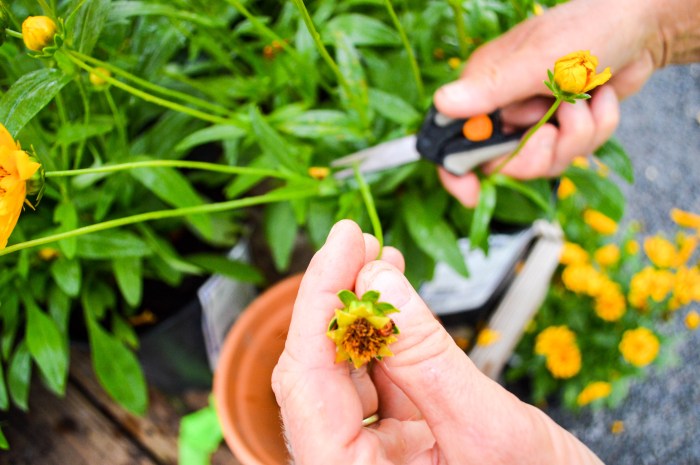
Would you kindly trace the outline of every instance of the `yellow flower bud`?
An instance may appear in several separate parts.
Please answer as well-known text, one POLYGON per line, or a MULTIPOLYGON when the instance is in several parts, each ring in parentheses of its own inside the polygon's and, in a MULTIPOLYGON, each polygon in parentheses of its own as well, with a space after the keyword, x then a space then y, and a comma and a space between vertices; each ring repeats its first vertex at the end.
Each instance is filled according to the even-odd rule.
POLYGON ((57 32, 57 27, 55 22, 50 18, 46 16, 28 16, 22 24, 22 33, 24 42, 27 48, 37 52, 41 51, 46 47, 53 44, 54 38, 57 32))
POLYGON ((576 192, 576 188, 574 184, 570 179, 566 177, 562 177, 559 185, 557 191, 557 195, 559 199, 566 199, 572 195, 576 192))
POLYGON ((313 166, 308 168, 308 172, 309 176, 315 179, 320 180, 325 179, 330 173, 330 168, 326 167, 313 166))
POLYGON ((699 312, 693 311, 689 311, 685 318, 685 324, 688 329, 692 330, 696 330, 700 325, 700 314, 697 313, 699 312))
POLYGON ((554 81, 562 91, 573 94, 578 94, 586 92, 608 81, 611 76, 610 67, 606 68, 602 73, 596 74, 596 68, 598 64, 598 59, 587 51, 578 51, 567 55, 557 60, 554 67, 554 81))
POLYGON ((100 67, 96 67, 89 75, 89 80, 92 85, 96 87, 104 87, 107 83, 106 79, 102 76, 111 77, 111 72, 107 69, 100 67))
POLYGON ((453 58, 449 58, 447 62, 449 67, 452 69, 456 69, 460 67, 462 63, 460 59, 456 57, 451 57, 453 58))
POLYGON ((496 331, 489 328, 483 328, 479 333, 477 337, 476 345, 484 347, 491 345, 497 342, 500 338, 500 332, 496 331))

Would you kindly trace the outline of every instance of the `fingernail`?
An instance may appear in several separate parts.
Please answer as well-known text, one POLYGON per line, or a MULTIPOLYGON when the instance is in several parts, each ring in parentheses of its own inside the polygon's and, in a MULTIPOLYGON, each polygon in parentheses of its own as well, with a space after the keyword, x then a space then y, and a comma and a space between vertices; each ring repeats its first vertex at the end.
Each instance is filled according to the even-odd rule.
POLYGON ((399 271, 387 264, 382 262, 373 262, 366 268, 362 278, 365 290, 377 290, 380 294, 380 301, 387 302, 399 308, 406 304, 410 299, 413 291, 408 282, 399 271))
POLYGON ((442 94, 442 98, 449 101, 450 103, 463 104, 467 102, 471 99, 471 93, 468 88, 463 82, 457 81, 450 83, 443 86, 437 91, 442 94))

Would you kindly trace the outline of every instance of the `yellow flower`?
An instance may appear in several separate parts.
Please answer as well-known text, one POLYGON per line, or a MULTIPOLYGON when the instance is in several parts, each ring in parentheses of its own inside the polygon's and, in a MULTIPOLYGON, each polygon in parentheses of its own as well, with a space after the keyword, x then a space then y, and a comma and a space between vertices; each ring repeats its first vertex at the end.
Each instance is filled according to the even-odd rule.
POLYGON ((620 420, 617 420, 612 423, 611 428, 611 433, 616 435, 621 433, 624 432, 624 422, 620 420))
POLYGON ((672 299, 670 303, 670 309, 674 310, 691 302, 700 300, 700 269, 693 267, 694 268, 680 267, 675 274, 672 295, 672 299))
POLYGON ((598 61, 596 57, 591 55, 589 51, 578 51, 567 55, 557 60, 554 67, 554 81, 562 91, 574 94, 578 94, 586 92, 608 81, 611 76, 610 67, 606 68, 602 73, 596 74, 596 69, 598 65, 598 61))
POLYGON ((567 379, 573 377, 581 370, 581 354, 576 344, 571 345, 563 346, 549 353, 546 357, 546 366, 554 378, 567 379))
POLYGON ((601 381, 590 382, 577 396, 577 404, 580 406, 584 406, 596 400, 608 397, 612 391, 612 387, 609 382, 601 381))
POLYGON ((393 355, 388 345, 396 341, 396 334, 400 333, 393 321, 385 315, 399 311, 392 305, 384 302, 378 302, 379 293, 375 291, 368 291, 359 299, 352 291, 342 290, 338 295, 345 307, 335 310, 335 316, 330 323, 327 335, 337 346, 336 363, 348 360, 352 362, 355 368, 359 368, 373 359, 380 359, 393 355))
POLYGON ((449 67, 452 69, 456 69, 460 67, 461 65, 462 64, 460 59, 456 57, 450 57, 447 62, 449 67))
POLYGON ((111 77, 111 72, 104 68, 100 67, 96 67, 93 71, 89 73, 89 80, 92 85, 99 88, 107 85, 107 80, 102 76, 111 77))
POLYGON ((57 249, 49 247, 44 247, 46 248, 42 248, 38 251, 38 255, 41 260, 46 261, 50 261, 55 259, 59 257, 60 255, 59 251, 57 249))
POLYGON ((308 174, 313 178, 319 180, 325 179, 330 173, 330 169, 327 167, 323 167, 313 166, 308 168, 308 174))
POLYGON ((562 325, 560 326, 549 326, 539 333, 536 338, 534 350, 536 354, 545 356, 558 350, 562 347, 574 345, 576 341, 576 336, 574 332, 570 330, 567 326, 562 325))
POLYGON ((4 126, 0 123, 0 249, 4 249, 7 244, 8 239, 16 224, 26 199, 27 189, 27 181, 39 170, 40 164, 32 160, 30 156, 20 148, 4 126))
POLYGON ((46 16, 28 16, 22 24, 22 29, 23 41, 28 49, 39 52, 43 50, 46 46, 52 45, 57 31, 56 23, 50 18, 46 16))
POLYGON ((625 243, 625 250, 627 254, 632 255, 636 255, 639 251, 640 247, 638 242, 635 240, 630 240, 625 243))
POLYGON ((615 244, 607 244, 597 250, 594 254, 594 258, 601 266, 606 267, 612 266, 619 262, 620 256, 620 252, 619 247, 615 244))
POLYGON ((696 330, 700 325, 700 314, 694 310, 687 313, 685 319, 685 324, 688 329, 692 330, 696 330))
POLYGON ((540 16, 544 13, 544 9, 542 5, 539 3, 535 2, 533 5, 533 12, 535 16, 540 16))
POLYGON ((625 297, 617 284, 611 282, 611 285, 607 286, 605 291, 596 296, 594 309, 597 315, 602 319, 609 322, 617 321, 624 315, 626 308, 626 301, 625 297))
POLYGON ((673 266, 676 262, 677 254, 676 247, 671 242, 664 238, 657 235, 657 236, 646 238, 643 245, 645 253, 653 264, 660 268, 667 268, 673 266))
POLYGON ((670 213, 671 218, 678 226, 693 229, 700 230, 700 215, 674 208, 670 213))
POLYGON ((603 235, 613 235, 617 230, 617 224, 614 220, 595 210, 585 210, 583 216, 584 222, 597 232, 603 235))
POLYGON ((586 294, 592 296, 596 296, 610 280, 588 263, 568 265, 562 272, 562 280, 566 288, 573 292, 580 294, 586 294))
POLYGON ((619 345, 619 349, 624 359, 633 365, 639 367, 645 366, 653 362, 656 358, 658 354, 660 346, 660 342, 654 333, 650 330, 644 327, 640 327, 632 330, 628 330, 623 333, 622 339, 619 345))
POLYGON ((557 195, 559 199, 565 199, 571 196, 576 192, 576 188, 574 183, 570 179, 566 177, 562 177, 557 190, 557 195))
POLYGON ((491 345, 498 341, 500 338, 500 332, 496 331, 489 328, 483 328, 478 334, 476 342, 477 347, 478 345, 483 347, 491 345))
POLYGON ((587 252, 578 244, 566 241, 563 246, 560 255, 559 260, 561 264, 566 265, 571 265, 584 264, 588 262, 589 257, 587 252))
POLYGON ((678 249, 674 265, 676 267, 681 267, 688 261, 695 251, 697 247, 698 243, 698 236, 689 236, 681 232, 677 236, 678 249))
POLYGON ((583 156, 579 156, 574 158, 572 162, 572 166, 577 167, 582 169, 586 169, 589 168, 590 164, 589 159, 583 156))
POLYGON ((652 267, 645 267, 633 276, 630 281, 630 290, 629 299, 631 304, 637 308, 644 309, 647 307, 646 302, 648 298, 652 298, 656 302, 661 302, 666 298, 673 288, 675 283, 675 277, 669 270, 657 270, 652 267))

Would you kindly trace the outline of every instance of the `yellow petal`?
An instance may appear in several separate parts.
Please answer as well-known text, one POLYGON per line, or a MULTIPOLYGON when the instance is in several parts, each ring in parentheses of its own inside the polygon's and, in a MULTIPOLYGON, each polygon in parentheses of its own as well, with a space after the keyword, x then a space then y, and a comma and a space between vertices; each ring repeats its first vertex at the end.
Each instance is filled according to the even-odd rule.
POLYGON ((6 147, 12 149, 19 148, 15 142, 9 132, 4 125, 0 124, 0 147, 6 147))
POLYGON ((603 72, 592 77, 592 78, 586 86, 582 92, 587 92, 592 89, 601 85, 608 81, 611 77, 611 72, 608 66, 603 72))

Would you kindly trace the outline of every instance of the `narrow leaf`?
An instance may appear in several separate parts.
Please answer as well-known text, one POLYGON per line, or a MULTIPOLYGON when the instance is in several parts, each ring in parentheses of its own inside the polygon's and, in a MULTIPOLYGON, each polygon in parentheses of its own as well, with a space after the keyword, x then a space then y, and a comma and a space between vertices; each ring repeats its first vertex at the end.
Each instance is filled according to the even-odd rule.
POLYGON ((602 177, 594 171, 573 166, 569 166, 563 175, 570 179, 588 203, 590 207, 604 214, 615 221, 620 221, 624 213, 625 203, 625 198, 619 186, 610 179, 602 177))
POLYGON ((254 266, 247 263, 230 259, 220 255, 210 254, 198 254, 185 257, 187 261, 210 273, 217 273, 238 281, 249 282, 256 284, 263 284, 264 277, 259 269, 254 266))
POLYGON ((152 252, 146 243, 136 235, 128 231, 118 230, 108 230, 85 235, 81 237, 77 244, 76 251, 76 255, 83 258, 94 259, 110 259, 124 257, 143 257, 151 254, 152 252))
POLYGON ((73 42, 79 52, 90 55, 100 35, 109 15, 111 4, 111 0, 88 0, 75 3, 82 4, 74 17, 75 24, 69 24, 67 29, 74 33, 73 42))
POLYGON ((284 271, 288 269, 294 244, 297 234, 297 225, 293 210, 288 202, 279 202, 267 206, 265 210, 264 221, 264 231, 267 242, 269 244, 274 262, 277 270, 284 271))
POLYGON ((125 257, 112 260, 112 268, 119 288, 127 303, 132 307, 136 307, 140 304, 142 295, 142 260, 138 257, 125 257))
POLYGON ((482 180, 478 203, 474 213, 469 237, 472 248, 480 247, 484 248, 487 247, 487 240, 489 231, 489 227, 493 214, 496 203, 496 189, 493 183, 488 180, 482 180))
POLYGON ((68 369, 68 351, 63 337, 56 323, 35 305, 27 305, 27 319, 26 342, 29 351, 43 375, 47 383, 47 387, 57 394, 61 395, 65 392, 68 369))
POLYGON ((50 271, 55 283, 57 284, 59 288, 69 296, 76 297, 80 292, 82 276, 81 263, 79 260, 70 260, 64 257, 60 257, 51 264, 50 271))
POLYGON ((595 155, 603 163, 620 176, 630 184, 634 182, 634 172, 632 163, 625 149, 617 138, 612 137, 595 151, 595 155))
POLYGON ((11 399, 16 406, 24 411, 28 411, 28 402, 29 388, 31 376, 31 356, 23 340, 17 347, 9 362, 8 382, 7 381, 11 399))

